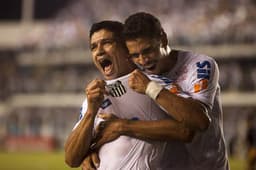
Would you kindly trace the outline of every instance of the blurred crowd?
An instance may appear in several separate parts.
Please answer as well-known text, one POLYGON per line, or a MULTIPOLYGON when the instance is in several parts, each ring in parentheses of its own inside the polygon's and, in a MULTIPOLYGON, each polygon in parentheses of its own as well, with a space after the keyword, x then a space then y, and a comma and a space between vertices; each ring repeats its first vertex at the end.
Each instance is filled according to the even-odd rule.
POLYGON ((95 78, 96 74, 95 70, 90 64, 89 66, 83 65, 65 65, 63 66, 50 67, 44 66, 40 67, 36 67, 18 68, 19 76, 11 83, 16 84, 21 81, 20 86, 16 87, 13 90, 17 93, 66 93, 79 93, 83 92, 83 88, 88 81, 95 78))
MULTIPOLYGON (((0 75, 1 78, 0 83, 1 87, 0 96, 0 101, 5 99, 12 94, 19 93, 29 94, 34 93, 81 93, 86 84, 92 79, 100 76, 95 67, 91 64, 84 64, 44 65, 40 66, 36 65, 28 65, 26 66, 15 64, 15 60, 11 58, 7 58, 0 63, 1 68, 0 75)), ((256 59, 247 60, 235 59, 224 61, 217 59, 219 65, 220 73, 220 82, 221 88, 223 92, 235 92, 239 91, 244 92, 251 92, 256 90, 256 59)))
POLYGON ((219 64, 220 76, 220 85, 223 92, 251 92, 256 91, 256 59, 247 60, 242 58, 238 59, 230 59, 227 61, 217 60, 218 64, 219 64))
MULTIPOLYGON (((4 119, 6 126, 7 137, 11 136, 20 137, 25 137, 23 136, 32 137, 49 137, 54 138, 57 143, 56 149, 63 147, 63 142, 69 133, 73 126, 71 122, 75 122, 78 118, 79 108, 60 108, 56 107, 50 108, 39 108, 35 107, 30 108, 24 107, 22 108, 16 109, 11 112, 8 117, 5 117, 4 119)), ((1 140, 1 134, 0 137, 1 140)))
POLYGON ((220 0, 204 1, 196 0, 192 1, 180 0, 160 0, 156 1, 152 0, 147 1, 143 0, 132 0, 128 1, 124 0, 112 0, 106 1, 96 0, 92 1, 88 0, 70 0, 69 4, 58 13, 56 15, 54 20, 48 23, 46 27, 40 31, 36 29, 22 39, 22 45, 44 48, 79 46, 84 46, 88 41, 88 30, 92 23, 102 20, 113 19, 123 21, 132 13, 139 11, 147 11, 157 16, 160 20, 170 39, 172 44, 186 45, 203 44, 241 43, 249 43, 256 42, 256 34, 255 30, 256 24, 256 4, 255 0, 220 0))

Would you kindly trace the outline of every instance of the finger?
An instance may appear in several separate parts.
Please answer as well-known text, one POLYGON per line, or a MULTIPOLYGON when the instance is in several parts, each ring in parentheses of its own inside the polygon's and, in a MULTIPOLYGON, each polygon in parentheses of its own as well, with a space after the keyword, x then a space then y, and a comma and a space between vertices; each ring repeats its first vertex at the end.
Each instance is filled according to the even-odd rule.
POLYGON ((103 129, 104 129, 104 128, 106 125, 105 121, 101 121, 98 126, 97 130, 99 131, 103 129))
POLYGON ((140 70, 137 69, 133 71, 134 75, 140 77, 142 76, 145 77, 147 76, 140 70))
POLYGON ((105 90, 104 90, 100 88, 95 88, 97 89, 90 90, 86 92, 86 95, 91 97, 104 96, 105 90))
POLYGON ((105 86, 92 85, 94 86, 87 87, 85 90, 85 92, 89 92, 96 89, 102 89, 100 90, 105 91, 105 86))
POLYGON ((142 72, 138 70, 140 69, 136 69, 135 68, 134 73, 137 74, 141 73, 142 72))
POLYGON ((107 142, 103 142, 106 140, 103 139, 104 137, 102 133, 101 132, 103 131, 99 131, 99 134, 98 132, 96 136, 93 141, 93 142, 90 147, 91 150, 97 150, 105 143, 107 142))
POLYGON ((95 168, 92 161, 91 157, 89 158, 87 158, 83 161, 82 166, 82 170, 95 170, 95 168))
POLYGON ((97 169, 99 167, 100 161, 98 153, 94 152, 96 153, 92 153, 92 157, 91 155, 92 162, 97 169))
POLYGON ((106 121, 105 120, 106 124, 108 119, 109 120, 117 119, 118 117, 112 113, 99 113, 100 116, 102 114, 103 115, 103 119, 107 120, 106 121))
POLYGON ((138 71, 138 69, 135 69, 132 73, 132 74, 136 74, 138 71))
POLYGON ((96 149, 100 148, 104 143, 102 139, 100 137, 99 141, 97 138, 97 143, 96 141, 92 147, 91 145, 91 149, 95 150, 96 149))
MULTIPOLYGON (((97 115, 100 119, 101 118, 105 120, 109 120, 115 118, 116 116, 112 114, 106 113, 100 113, 97 115)), ((103 123, 105 122, 100 122, 103 123)))
POLYGON ((95 83, 96 86, 103 88, 105 88, 106 84, 107 83, 103 80, 96 80, 95 83))
POLYGON ((97 103, 101 101, 103 101, 104 97, 104 95, 98 94, 93 94, 91 95, 87 95, 88 101, 89 102, 97 102, 97 103))
POLYGON ((131 74, 128 79, 128 83, 130 80, 131 82, 134 81, 135 77, 135 75, 133 74, 131 74))
POLYGON ((100 80, 96 79, 94 80, 90 83, 89 83, 85 89, 86 89, 87 92, 88 90, 98 88, 105 89, 106 82, 104 80, 100 80))
POLYGON ((85 89, 88 90, 92 89, 92 88, 96 87, 97 83, 96 84, 97 80, 94 80, 89 83, 88 84, 85 89))
POLYGON ((95 129, 95 136, 98 136, 101 129, 99 125, 100 124, 98 124, 95 129))
POLYGON ((132 74, 128 80, 128 84, 131 89, 132 89, 136 86, 133 85, 135 84, 134 81, 134 76, 133 78, 132 74))

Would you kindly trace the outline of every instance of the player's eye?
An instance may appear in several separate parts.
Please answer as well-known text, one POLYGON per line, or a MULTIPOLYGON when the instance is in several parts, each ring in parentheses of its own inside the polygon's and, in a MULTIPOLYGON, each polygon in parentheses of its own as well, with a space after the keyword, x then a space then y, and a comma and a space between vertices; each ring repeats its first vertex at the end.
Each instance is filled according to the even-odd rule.
POLYGON ((93 51, 96 49, 96 44, 91 44, 90 46, 90 50, 93 51))
POLYGON ((154 53, 155 48, 151 46, 147 48, 142 51, 142 55, 147 55, 152 53, 153 51, 154 53))
POLYGON ((136 54, 132 54, 128 55, 131 56, 129 57, 135 59, 139 57, 140 54, 138 53, 134 53, 136 54))

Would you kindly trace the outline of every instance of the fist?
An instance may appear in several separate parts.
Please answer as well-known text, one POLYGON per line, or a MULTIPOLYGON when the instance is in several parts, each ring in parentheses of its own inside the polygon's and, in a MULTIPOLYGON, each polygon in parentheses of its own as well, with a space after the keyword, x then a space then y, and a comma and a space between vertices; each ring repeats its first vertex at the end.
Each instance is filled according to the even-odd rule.
POLYGON ((91 109, 96 109, 98 110, 100 106, 104 99, 104 94, 106 94, 105 86, 106 84, 104 80, 96 79, 92 81, 91 81, 87 86, 85 90, 86 95, 88 102, 88 108, 91 109))
POLYGON ((145 94, 146 89, 148 84, 150 81, 150 79, 143 73, 137 69, 136 70, 132 72, 128 80, 129 87, 135 91, 142 94, 145 94))

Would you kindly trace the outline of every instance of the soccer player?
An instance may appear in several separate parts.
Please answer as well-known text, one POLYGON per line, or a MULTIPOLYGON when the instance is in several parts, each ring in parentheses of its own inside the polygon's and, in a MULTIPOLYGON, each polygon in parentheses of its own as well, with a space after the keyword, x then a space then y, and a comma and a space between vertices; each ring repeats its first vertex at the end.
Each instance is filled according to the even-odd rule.
MULTIPOLYGON (((229 168, 223 132, 223 115, 220 101, 219 73, 218 67, 214 59, 205 55, 193 53, 188 51, 169 49, 167 37, 158 19, 152 15, 144 12, 140 12, 132 15, 127 18, 124 25, 124 34, 130 57, 136 64, 146 72, 150 74, 156 74, 160 77, 164 76, 173 79, 177 87, 170 90, 174 92, 182 91, 188 95, 188 98, 181 97, 170 92, 157 83, 147 78, 141 71, 137 70, 132 73, 129 79, 129 83, 130 87, 139 93, 148 95, 158 103, 161 107, 165 109, 167 113, 180 123, 183 123, 192 130, 196 131, 196 135, 191 143, 186 144, 186 150, 189 154, 189 163, 186 169, 192 170, 228 170, 229 168), (211 121, 209 125, 207 118, 208 115, 211 121)), ((177 156, 183 153, 177 152, 177 156)))
MULTIPOLYGON (((132 62, 128 60, 128 52, 122 35, 123 27, 122 23, 111 21, 104 21, 93 25, 90 31, 90 47, 94 63, 106 80, 96 79, 90 82, 86 88, 86 97, 81 110, 81 116, 68 138, 65 145, 65 155, 66 163, 72 167, 78 167, 82 163, 83 159, 91 153, 93 148, 99 150, 100 163, 98 169, 107 169, 111 170, 124 169, 160 169, 167 170, 172 168, 183 170, 188 162, 188 153, 183 142, 189 142, 193 136, 194 133, 187 128, 183 123, 179 123, 170 116, 149 97, 145 95, 137 93, 128 86, 128 79, 135 66, 132 62)), ((155 81, 168 89, 172 88, 172 82, 168 79, 163 79, 153 75, 148 78, 155 81)), ((179 95, 187 95, 180 93, 179 95)))

